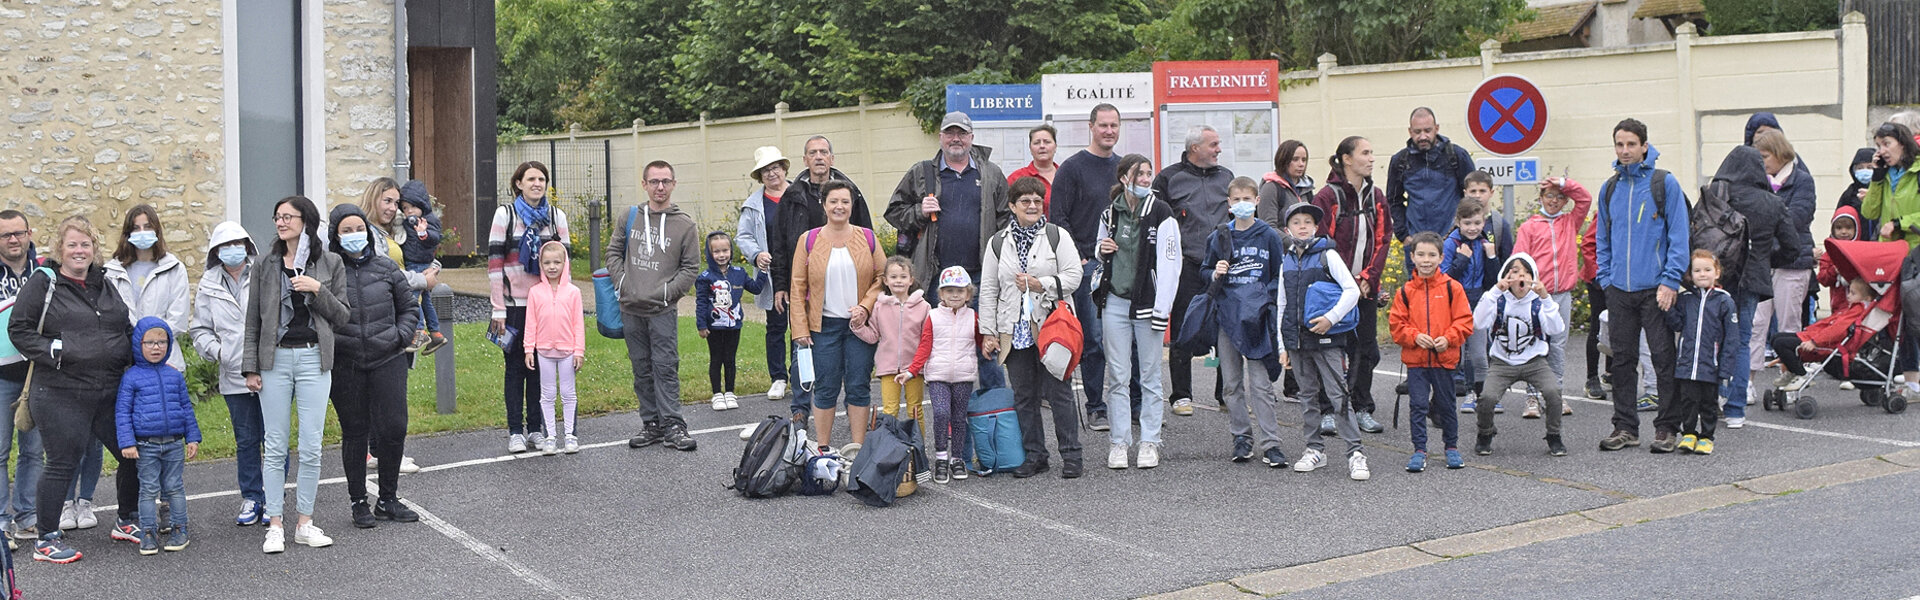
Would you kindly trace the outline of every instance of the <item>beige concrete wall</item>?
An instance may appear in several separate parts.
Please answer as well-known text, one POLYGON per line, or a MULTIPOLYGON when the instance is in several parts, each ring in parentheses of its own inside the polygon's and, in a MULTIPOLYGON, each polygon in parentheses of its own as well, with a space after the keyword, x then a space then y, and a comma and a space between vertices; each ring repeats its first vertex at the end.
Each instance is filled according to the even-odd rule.
POLYGON ((324 9, 323 67, 326 78, 324 122, 327 204, 357 203, 366 187, 376 177, 392 177, 395 113, 393 0, 325 0, 324 9))
MULTIPOLYGON (((0 201, 29 215, 39 233, 37 240, 45 249, 58 220, 75 214, 88 216, 110 245, 117 238, 124 209, 140 203, 152 203, 161 212, 166 241, 177 248, 197 248, 224 209, 223 171, 220 0, 180 0, 168 3, 0 3, 0 72, 6 73, 6 127, 0 130, 0 201)), ((192 265, 200 262, 203 252, 182 250, 177 256, 192 265)))

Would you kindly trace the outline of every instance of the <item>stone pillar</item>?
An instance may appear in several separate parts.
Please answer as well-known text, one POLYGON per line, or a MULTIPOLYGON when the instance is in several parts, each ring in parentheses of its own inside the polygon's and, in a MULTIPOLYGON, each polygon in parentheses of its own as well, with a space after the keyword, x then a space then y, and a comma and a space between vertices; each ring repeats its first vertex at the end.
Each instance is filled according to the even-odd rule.
POLYGON ((1866 140, 1854 136, 1870 136, 1868 72, 1869 57, 1868 34, 1865 15, 1858 11, 1852 11, 1843 16, 1840 34, 1841 72, 1841 137, 1844 148, 1846 140, 1866 140))

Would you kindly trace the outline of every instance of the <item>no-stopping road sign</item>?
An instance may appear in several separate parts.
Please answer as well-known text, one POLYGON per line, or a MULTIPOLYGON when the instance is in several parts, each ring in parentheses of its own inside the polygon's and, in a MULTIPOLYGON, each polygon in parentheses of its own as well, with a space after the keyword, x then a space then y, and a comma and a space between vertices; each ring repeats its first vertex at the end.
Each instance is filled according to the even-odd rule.
POLYGON ((1477 143, 1484 149, 1496 155, 1513 156, 1528 152, 1545 134, 1548 115, 1546 102, 1538 88, 1525 78, 1517 75, 1503 74, 1488 78, 1479 85, 1470 98, 1466 112, 1469 131, 1477 143))

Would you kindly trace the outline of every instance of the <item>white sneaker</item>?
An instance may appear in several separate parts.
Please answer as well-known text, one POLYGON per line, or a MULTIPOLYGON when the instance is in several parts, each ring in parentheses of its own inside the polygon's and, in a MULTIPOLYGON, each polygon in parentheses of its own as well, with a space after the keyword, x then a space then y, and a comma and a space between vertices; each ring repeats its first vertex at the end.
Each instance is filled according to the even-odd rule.
POLYGON ((551 456, 557 453, 556 441, 550 438, 541 441, 538 447, 543 456, 551 456))
POLYGON ((98 520, 95 511, 95 506, 91 500, 83 499, 75 500, 74 506, 76 523, 76 529, 90 529, 98 526, 98 520))
POLYGON ((755 423, 756 424, 750 424, 741 429, 739 436, 742 441, 749 440, 756 431, 759 424, 755 423))
POLYGON ((508 452, 514 454, 523 453, 527 451, 527 437, 522 434, 514 434, 509 436, 509 441, 507 447, 508 452))
POLYGON ((314 548, 320 548, 329 546, 333 544, 333 539, 329 537, 317 526, 310 523, 297 527, 294 536, 295 542, 314 548))
POLYGON ((726 398, 727 408, 730 410, 739 408, 737 395, 733 392, 726 392, 726 398))
MULTIPOLYGON (((1850 381, 1842 381, 1838 386, 1839 389, 1847 391, 1852 391, 1856 389, 1856 386, 1850 381)), ((1751 399, 1750 404, 1751 406, 1751 399)))
POLYGON ((1727 419, 1727 427, 1730 429, 1743 429, 1746 419, 1745 417, 1731 417, 1727 419))
POLYGON ((399 469, 399 473, 408 474, 417 473, 422 469, 411 457, 403 456, 401 462, 399 469))
POLYGON ((767 393, 768 399, 772 401, 784 400, 787 393, 788 385, 785 380, 775 380, 771 385, 767 393))
POLYGON ((531 448, 538 448, 542 442, 547 439, 543 432, 537 431, 532 431, 527 434, 526 438, 528 447, 531 448))
POLYGON ((366 458, 365 467, 368 471, 378 470, 379 460, 374 456, 369 453, 366 458))
POLYGON ((727 409, 726 401, 726 397, 724 393, 714 393, 710 399, 710 403, 713 410, 718 411, 722 411, 727 409))
POLYGON ((565 441, 562 452, 566 454, 573 454, 579 452, 579 445, 578 438, 574 435, 570 435, 565 436, 565 441))
POLYGON ((63 504, 59 527, 63 530, 77 529, 77 516, 73 501, 68 501, 63 504))
POLYGON ((265 534, 264 542, 262 548, 264 553, 269 554, 276 554, 284 552, 285 548, 284 535, 284 531, 282 527, 278 526, 269 526, 265 534))
POLYGON ((1146 469, 1157 467, 1160 463, 1158 450, 1159 444, 1148 442, 1140 442, 1138 449, 1138 456, 1136 462, 1137 468, 1146 469))
POLYGON ((1366 481, 1370 479, 1370 471, 1368 466, 1366 457, 1361 452, 1354 452, 1349 459, 1350 479, 1357 481, 1366 481))
POLYGON ((1299 460, 1295 461, 1293 465, 1293 471, 1302 473, 1310 472, 1326 464, 1327 462, 1324 452, 1318 450, 1308 449, 1299 460))
POLYGON ((1126 469, 1129 465, 1129 446, 1125 444, 1112 444, 1110 448, 1107 464, 1108 468, 1113 469, 1126 469))

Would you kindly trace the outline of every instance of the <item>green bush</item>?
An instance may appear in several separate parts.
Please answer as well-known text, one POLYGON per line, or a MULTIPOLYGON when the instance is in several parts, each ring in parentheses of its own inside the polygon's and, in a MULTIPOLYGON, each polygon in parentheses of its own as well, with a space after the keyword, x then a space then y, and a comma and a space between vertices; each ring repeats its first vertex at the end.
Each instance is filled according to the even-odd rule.
POLYGON ((185 377, 191 399, 198 401, 207 401, 222 397, 219 390, 219 364, 201 357, 193 347, 191 336, 176 333, 176 340, 186 364, 185 377))
POLYGON ((1837 29, 1839 13, 1832 0, 1703 0, 1705 17, 1708 24, 1707 35, 1729 35, 1837 29))

